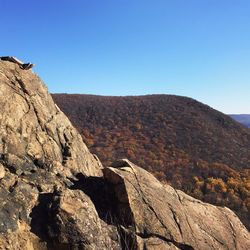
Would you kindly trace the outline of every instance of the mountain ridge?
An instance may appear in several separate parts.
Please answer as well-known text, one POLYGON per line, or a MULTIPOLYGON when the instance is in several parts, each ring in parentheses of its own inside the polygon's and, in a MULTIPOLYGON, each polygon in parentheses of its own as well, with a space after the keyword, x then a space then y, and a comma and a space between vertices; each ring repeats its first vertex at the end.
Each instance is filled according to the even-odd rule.
MULTIPOLYGON (((127 115, 132 116, 133 108, 140 108, 139 105, 144 109, 141 113, 144 111, 149 113, 148 118, 154 118, 150 116, 156 115, 157 109, 161 109, 163 109, 159 111, 177 113, 177 117, 173 117, 177 120, 179 115, 185 115, 185 108, 190 105, 189 112, 190 117, 182 117, 181 119, 187 118, 193 118, 198 115, 203 116, 200 118, 207 118, 206 123, 213 122, 213 126, 222 127, 228 131, 236 133, 240 131, 236 136, 240 137, 242 144, 248 148, 247 155, 247 161, 243 163, 237 162, 235 164, 238 168, 242 165, 246 168, 250 163, 249 155, 250 139, 250 131, 238 123, 234 122, 234 120, 228 116, 206 105, 191 98, 173 95, 156 95, 134 96, 118 97, 120 96, 102 96, 94 95, 68 94, 64 95, 58 94, 52 94, 52 96, 60 106, 71 118, 77 115, 77 111, 81 108, 88 113, 83 115, 92 120, 91 113, 96 106, 94 105, 100 104, 103 112, 107 111, 112 118, 113 118, 117 115, 122 113, 122 109, 119 109, 119 105, 127 104, 128 106, 127 115), (75 104, 79 101, 76 111, 72 105, 69 109, 72 111, 67 110, 67 103, 60 102, 60 96, 68 101, 69 104, 75 104), (86 102, 81 106, 80 100, 85 100, 86 102), (161 106, 168 105, 165 109, 161 106), (168 110, 169 108, 173 108, 172 110, 168 110)), ((232 141, 235 146, 240 144, 237 140, 238 138, 234 141, 228 138, 228 140, 232 141)), ((99 111, 99 117, 93 118, 93 121, 97 121, 101 118, 101 114, 99 111)), ((74 123, 78 128, 80 123, 73 120, 74 123)), ((207 154, 206 159, 213 156, 207 154)), ((202 126, 205 127, 205 124, 197 124, 202 126)), ((183 133, 180 137, 186 134, 184 130, 183 133)), ((220 158, 215 160, 220 162, 220 158)), ((226 159, 221 163, 226 163, 226 159)), ((229 160, 233 161, 232 156, 229 160)), ((110 126, 114 124, 106 124, 110 126)), ((216 132, 215 128, 212 132, 216 132)), ((127 123, 123 122, 122 125, 127 123)), ((192 122, 192 119, 188 122, 192 122)), ((183 124, 179 124, 183 127, 183 124)), ((96 110, 96 112, 100 110, 96 110)))
POLYGON ((241 123, 250 128, 250 114, 230 114, 229 116, 231 117, 240 123, 241 123))
POLYGON ((190 98, 167 95, 157 95, 122 97, 110 97, 90 95, 59 95, 52 94, 54 100, 67 115, 83 137, 91 152, 97 154, 105 166, 111 164, 111 159, 120 158, 127 158, 151 172, 161 181, 165 181, 195 197, 214 204, 229 206, 237 213, 249 228, 249 212, 250 206, 248 202, 250 155, 250 130, 241 124, 237 123, 230 117, 210 107, 190 98))

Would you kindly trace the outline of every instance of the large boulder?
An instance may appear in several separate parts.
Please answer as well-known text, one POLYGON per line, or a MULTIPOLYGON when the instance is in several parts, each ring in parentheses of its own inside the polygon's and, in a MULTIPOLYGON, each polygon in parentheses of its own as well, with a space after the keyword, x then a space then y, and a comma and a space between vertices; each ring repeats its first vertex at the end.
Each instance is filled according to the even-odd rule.
POLYGON ((250 249, 250 235, 238 218, 230 209, 226 208, 218 207, 202 202, 187 195, 181 191, 175 189, 170 186, 161 184, 153 175, 135 165, 127 160, 121 160, 114 163, 112 167, 103 169, 105 179, 112 184, 117 199, 116 210, 116 215, 120 220, 125 235, 127 239, 127 245, 132 249, 233 249, 250 249))
POLYGON ((51 239, 52 248, 56 249, 60 249, 66 246, 71 249, 92 249, 90 250, 99 249, 120 249, 119 240, 118 241, 119 236, 115 226, 107 226, 107 224, 100 219, 94 205, 89 197, 80 190, 65 190, 55 194, 51 203, 50 212, 47 214, 50 221, 48 229, 49 238, 51 239))

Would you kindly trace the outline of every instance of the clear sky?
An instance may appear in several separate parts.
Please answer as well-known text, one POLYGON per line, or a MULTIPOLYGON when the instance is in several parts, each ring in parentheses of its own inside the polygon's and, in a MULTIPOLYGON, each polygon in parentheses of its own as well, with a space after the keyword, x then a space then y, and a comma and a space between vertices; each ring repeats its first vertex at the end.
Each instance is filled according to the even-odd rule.
POLYGON ((2 55, 13 55, 25 61, 30 61, 36 64, 34 71, 39 74, 48 86, 51 93, 77 93, 111 95, 139 95, 159 93, 180 95, 192 97, 225 113, 250 113, 250 0, 39 0, 7 0, 0 3, 1 13, 0 17, 1 29, 0 47, 2 55))

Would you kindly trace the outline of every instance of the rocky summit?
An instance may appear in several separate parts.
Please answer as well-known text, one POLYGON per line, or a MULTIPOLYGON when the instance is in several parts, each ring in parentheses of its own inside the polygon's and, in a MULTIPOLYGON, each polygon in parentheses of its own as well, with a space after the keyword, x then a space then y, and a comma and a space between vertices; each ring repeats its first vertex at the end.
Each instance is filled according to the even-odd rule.
POLYGON ((95 155, 91 154, 78 133, 66 117, 54 103, 47 89, 39 77, 30 70, 23 70, 16 63, 5 61, 0 61, 0 103, 1 107, 0 118, 0 249, 40 250, 45 249, 184 249, 250 249, 250 240, 249 233, 234 213, 226 207, 218 207, 199 201, 172 187, 161 183, 149 173, 127 160, 117 160, 110 166, 103 166, 95 155))

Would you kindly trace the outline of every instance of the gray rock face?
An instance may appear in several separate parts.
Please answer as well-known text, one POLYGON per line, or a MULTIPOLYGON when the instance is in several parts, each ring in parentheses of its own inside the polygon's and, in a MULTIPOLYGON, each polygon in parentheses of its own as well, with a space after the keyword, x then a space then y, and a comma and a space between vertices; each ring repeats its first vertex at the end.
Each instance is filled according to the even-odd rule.
POLYGON ((234 213, 227 208, 218 207, 205 203, 193 198, 178 190, 173 189, 171 186, 164 186, 148 172, 136 166, 127 160, 122 160, 114 163, 112 168, 106 168, 103 170, 105 179, 112 184, 114 189, 117 200, 117 216, 123 220, 121 222, 124 227, 124 231, 130 239, 128 242, 130 248, 141 249, 250 249, 250 242, 249 233, 234 213))
POLYGON ((54 103, 47 89, 38 76, 30 71, 25 71, 19 68, 15 63, 0 61, 0 104, 2 111, 0 115, 0 155, 14 155, 20 161, 26 161, 31 162, 38 166, 46 166, 50 168, 58 168, 62 167, 70 170, 74 172, 82 172, 87 175, 100 175, 101 164, 90 154, 86 146, 82 141, 81 137, 73 127, 67 118, 54 103))
POLYGON ((13 250, 80 249, 212 249, 250 249, 249 234, 234 213, 228 209, 216 207, 196 200, 169 186, 164 186, 150 174, 126 160, 117 161, 112 167, 103 169, 98 159, 90 153, 77 132, 66 117, 54 104, 46 88, 39 78, 33 72, 22 70, 16 63, 0 61, 0 103, 1 107, 0 118, 0 250, 13 250))
POLYGON ((50 215, 51 222, 48 231, 53 243, 52 248, 60 249, 64 246, 70 247, 70 249, 120 249, 118 238, 118 233, 115 227, 107 227, 106 223, 99 218, 94 205, 88 196, 79 190, 65 190, 60 192, 53 197, 50 215))
MULTIPOLYGON (((49 197, 58 189, 65 190, 73 184, 70 179, 75 178, 74 174, 80 173, 86 176, 102 176, 101 170, 102 166, 97 158, 90 154, 86 146, 77 132, 72 126, 67 118, 54 103, 45 86, 38 77, 31 71, 24 71, 15 63, 0 61, 0 104, 1 108, 0 117, 0 249, 47 249, 49 240, 49 235, 47 231, 49 224, 44 229, 42 226, 46 218, 46 208, 50 202, 49 197), (41 225, 42 230, 37 230, 37 220, 41 225)), ((93 216, 90 212, 89 217, 93 216)))

